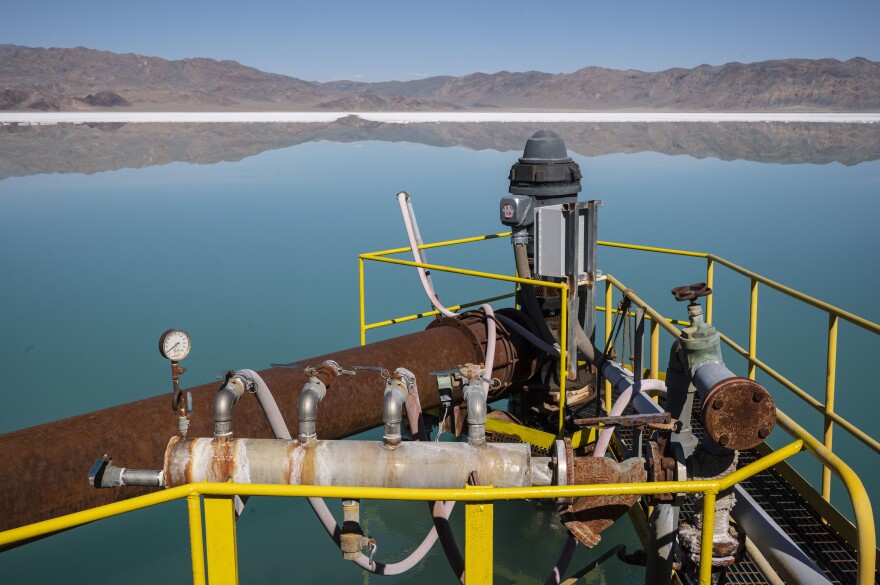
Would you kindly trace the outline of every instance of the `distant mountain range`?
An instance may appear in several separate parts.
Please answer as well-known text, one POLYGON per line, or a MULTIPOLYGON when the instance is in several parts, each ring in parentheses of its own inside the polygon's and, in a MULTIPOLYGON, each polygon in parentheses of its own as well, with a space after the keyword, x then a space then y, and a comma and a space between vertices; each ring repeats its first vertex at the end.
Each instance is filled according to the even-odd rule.
POLYGON ((466 123, 421 123, 393 124, 367 121, 352 115, 327 123, 291 124, 239 124, 232 133, 226 123, 136 124, 62 124, 43 126, 0 126, 0 179, 44 173, 92 173, 125 168, 138 168, 177 162, 208 164, 224 161, 236 161, 264 152, 316 141, 351 142, 367 141, 404 142, 440 147, 461 147, 477 150, 491 149, 510 152, 514 160, 526 139, 540 129, 554 130, 563 137, 570 152, 590 157, 615 153, 658 152, 673 155, 766 162, 857 165, 862 162, 880 160, 880 124, 736 123, 641 124, 635 123, 574 124, 466 123))
POLYGON ((718 111, 837 111, 880 112, 880 63, 856 57, 847 61, 788 59, 745 64, 738 63, 650 72, 589 67, 565 74, 526 72, 475 73, 459 77, 442 76, 404 82, 363 83, 348 81, 317 83, 262 71, 234 62, 200 58, 171 61, 155 57, 98 51, 80 47, 69 49, 0 45, 0 110, 32 110, 53 111, 131 108, 140 111, 173 110, 206 111, 229 110, 437 111, 490 109, 595 111, 599 110, 718 111))

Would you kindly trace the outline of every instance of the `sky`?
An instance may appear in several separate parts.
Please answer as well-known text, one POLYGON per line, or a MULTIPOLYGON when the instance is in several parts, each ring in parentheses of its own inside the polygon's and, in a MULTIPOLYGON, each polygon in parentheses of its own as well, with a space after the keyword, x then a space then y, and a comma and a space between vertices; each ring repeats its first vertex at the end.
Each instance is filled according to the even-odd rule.
POLYGON ((880 62, 880 0, 689 0, 519 1, 320 0, 275 2, 264 0, 150 0, 146 2, 45 0, 30 2, 4 1, 0 13, 0 42, 37 47, 82 47, 174 59, 201 57, 232 60, 267 71, 313 81, 348 79, 363 81, 408 80, 437 75, 463 75, 475 72, 521 71, 570 72, 588 66, 657 71, 669 68, 786 58, 835 58, 843 60, 858 56, 880 62))

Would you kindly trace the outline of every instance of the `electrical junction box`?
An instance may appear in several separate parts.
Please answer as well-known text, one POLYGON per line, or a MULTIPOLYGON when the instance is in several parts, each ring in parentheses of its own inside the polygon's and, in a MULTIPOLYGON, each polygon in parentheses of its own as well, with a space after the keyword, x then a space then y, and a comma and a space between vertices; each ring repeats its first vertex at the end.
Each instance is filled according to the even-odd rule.
POLYGON ((579 283, 586 279, 589 252, 586 248, 586 242, 593 238, 588 237, 588 217, 592 202, 554 205, 538 207, 535 211, 535 271, 539 276, 558 278, 565 278, 570 274, 575 274, 579 283))

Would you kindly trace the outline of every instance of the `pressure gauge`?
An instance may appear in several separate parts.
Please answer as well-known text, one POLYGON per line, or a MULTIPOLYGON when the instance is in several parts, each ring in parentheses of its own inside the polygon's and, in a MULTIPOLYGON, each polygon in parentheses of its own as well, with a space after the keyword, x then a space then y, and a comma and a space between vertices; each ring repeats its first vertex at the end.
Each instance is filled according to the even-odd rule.
POLYGON ((191 340, 189 334, 182 330, 178 329, 169 329, 161 335, 159 342, 159 348, 160 352, 165 358, 175 362, 182 360, 187 356, 191 348, 191 340))

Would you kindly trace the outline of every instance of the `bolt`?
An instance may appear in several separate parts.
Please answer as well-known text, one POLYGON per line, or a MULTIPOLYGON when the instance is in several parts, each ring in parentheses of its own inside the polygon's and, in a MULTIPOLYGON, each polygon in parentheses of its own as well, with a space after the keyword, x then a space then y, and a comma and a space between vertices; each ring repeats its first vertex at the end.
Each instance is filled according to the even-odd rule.
POLYGON ((767 438, 768 437, 770 433, 770 429, 766 427, 762 427, 758 432, 758 437, 763 440, 767 438))
POLYGON ((719 445, 724 446, 726 445, 730 442, 730 438, 725 434, 719 437, 718 441, 719 445))
POLYGON ((753 395, 753 401, 756 403, 760 403, 764 398, 764 393, 759 391, 755 391, 753 395))
POLYGON ((720 410, 724 407, 725 403, 724 400, 719 398, 720 399, 715 399, 712 406, 714 410, 720 410))

